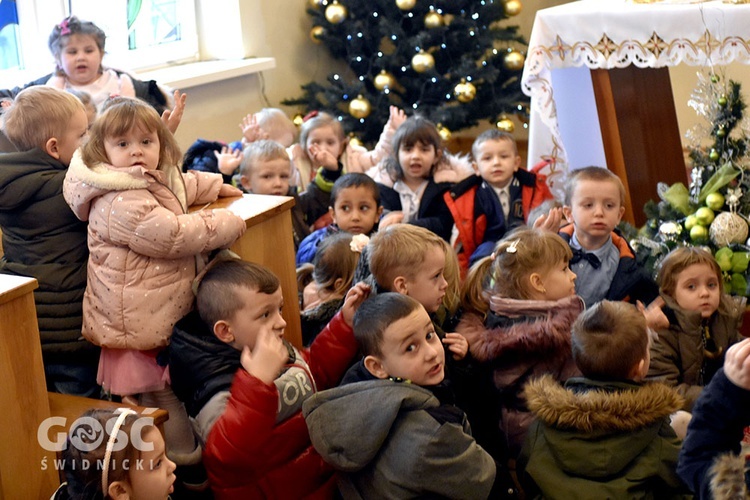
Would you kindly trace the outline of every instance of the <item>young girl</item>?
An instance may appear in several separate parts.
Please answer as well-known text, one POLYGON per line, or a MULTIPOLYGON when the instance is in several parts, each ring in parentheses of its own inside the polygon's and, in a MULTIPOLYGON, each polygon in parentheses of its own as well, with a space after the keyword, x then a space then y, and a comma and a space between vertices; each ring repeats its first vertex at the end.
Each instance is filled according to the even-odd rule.
POLYGON ((310 345, 315 338, 329 322, 342 306, 344 297, 352 284, 354 273, 360 256, 360 252, 352 248, 352 234, 345 232, 338 232, 330 235, 320 243, 312 265, 306 264, 298 269, 298 280, 305 285, 302 291, 301 310, 301 320, 303 341, 306 346, 310 345))
POLYGON ((63 195, 79 219, 88 221, 88 244, 90 251, 87 288, 84 297, 83 335, 102 348, 97 379, 105 390, 120 396, 140 395, 140 405, 169 409, 170 415, 165 428, 171 456, 179 464, 201 457, 195 445, 185 411, 170 389, 167 369, 157 362, 157 354, 168 344, 173 325, 191 309, 193 301, 191 285, 196 273, 197 255, 230 244, 245 230, 244 220, 227 210, 204 210, 188 213, 188 206, 214 201, 219 196, 232 196, 241 193, 236 188, 223 184, 219 175, 190 172, 182 175, 178 166, 180 152, 175 140, 153 108, 138 99, 119 97, 113 99, 91 129, 91 138, 72 160, 63 187, 63 195))
POLYGON ((166 457, 164 440, 158 429, 152 425, 142 426, 138 416, 133 410, 122 408, 117 410, 89 410, 75 421, 75 426, 71 428, 62 457, 64 481, 53 496, 53 500, 139 499, 167 499, 174 490, 176 464, 166 457))
POLYGON ((372 151, 367 151, 365 148, 348 143, 341 123, 328 113, 311 112, 301 127, 299 143, 289 148, 289 155, 298 173, 299 179, 298 187, 300 191, 304 191, 309 183, 318 175, 322 176, 331 186, 342 172, 352 172, 363 173, 376 165, 390 153, 391 137, 405 119, 403 111, 391 105, 389 119, 385 126, 378 142, 372 151))
POLYGON ((722 293, 723 282, 720 267, 710 252, 697 247, 679 247, 669 253, 660 265, 657 277, 661 295, 666 305, 665 312, 670 324, 668 328, 659 330, 657 338, 651 348, 651 364, 648 377, 660 379, 676 388, 685 399, 684 410, 691 411, 697 397, 723 363, 727 348, 742 338, 739 329, 746 302, 746 297, 735 297, 722 293))
POLYGON ((443 155, 442 140, 435 125, 427 119, 417 116, 409 117, 398 129, 393 138, 393 151, 386 161, 386 168, 393 182, 393 188, 381 183, 380 188, 383 208, 388 213, 382 219, 380 225, 381 230, 394 223, 409 223, 427 228, 448 241, 450 238, 453 221, 451 214, 443 198, 444 193, 450 188, 451 184, 446 182, 437 183, 433 178, 433 174, 443 155))
POLYGON ((575 293, 575 275, 567 266, 572 254, 568 245, 556 234, 536 229, 525 228, 512 231, 498 245, 492 255, 479 261, 471 268, 464 285, 462 305, 465 312, 456 329, 468 339, 471 353, 478 364, 476 392, 467 398, 473 401, 468 412, 477 441, 501 463, 509 457, 514 460, 519 453, 532 417, 521 397, 523 387, 528 380, 546 373, 561 381, 579 373, 572 359, 571 344, 571 325, 584 308, 583 301, 575 293))

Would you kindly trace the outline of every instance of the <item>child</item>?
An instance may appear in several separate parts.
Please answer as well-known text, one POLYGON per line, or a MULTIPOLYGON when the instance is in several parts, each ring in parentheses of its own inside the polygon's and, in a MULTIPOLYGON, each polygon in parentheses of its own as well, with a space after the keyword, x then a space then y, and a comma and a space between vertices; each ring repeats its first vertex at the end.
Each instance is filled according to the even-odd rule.
POLYGON ((444 193, 450 188, 451 183, 436 183, 433 178, 433 173, 442 156, 442 140, 435 125, 427 119, 413 115, 398 128, 393 138, 393 151, 387 159, 387 168, 394 183, 392 188, 381 184, 380 189, 383 206, 386 213, 381 222, 381 229, 395 223, 408 223, 427 228, 449 242, 453 222, 452 217, 443 197, 444 193))
POLYGON ((383 209, 380 202, 380 192, 377 184, 367 174, 355 173, 343 175, 335 182, 331 191, 328 211, 332 224, 314 231, 301 242, 296 257, 296 263, 298 267, 305 263, 312 262, 316 254, 320 242, 333 233, 340 231, 345 231, 355 235, 368 235, 377 230, 378 221, 383 209))
POLYGON ((531 411, 537 419, 530 427, 520 462, 525 465, 525 472, 531 482, 524 492, 531 498, 536 490, 546 499, 556 499, 585 498, 669 498, 683 489, 675 470, 681 443, 670 425, 670 414, 681 407, 682 399, 674 390, 662 384, 641 384, 649 367, 649 336, 645 317, 633 305, 622 302, 601 301, 581 314, 572 327, 572 347, 573 357, 584 378, 571 378, 563 386, 550 375, 529 381, 524 390, 524 396, 531 411))
MULTIPOLYGON (((54 27, 47 43, 56 63, 56 72, 26 84, 24 88, 35 85, 45 85, 65 90, 71 88, 84 91, 91 95, 94 105, 97 107, 112 95, 140 98, 150 104, 160 113, 166 111, 173 106, 172 97, 154 81, 140 81, 121 71, 103 67, 102 60, 105 53, 105 34, 95 23, 80 20, 75 16, 70 16, 54 27)), ((0 95, 8 97, 15 96, 22 88, 0 91, 0 95)))
POLYGON ((344 296, 351 286, 359 258, 360 253, 352 248, 352 234, 345 232, 340 232, 331 235, 322 241, 312 264, 306 264, 297 270, 298 280, 304 281, 309 280, 302 290, 301 317, 302 336, 304 345, 310 345, 313 340, 330 321, 343 304, 344 296))
POLYGON ((413 498, 434 497, 458 499, 487 499, 495 476, 493 460, 473 439, 464 413, 452 403, 450 392, 442 384, 444 377, 444 351, 426 311, 416 300, 401 294, 383 293, 364 301, 354 318, 354 331, 364 358, 348 372, 340 387, 316 394, 303 404, 303 411, 313 444, 322 457, 342 472, 340 486, 342 498, 413 498))
POLYGON ((745 308, 746 298, 732 296, 722 293, 723 280, 720 267, 710 252, 698 247, 679 247, 670 252, 661 263, 657 275, 661 295, 667 306, 665 313, 669 321, 669 327, 658 331, 658 338, 652 347, 651 355, 652 361, 648 376, 674 386, 685 399, 684 410, 690 411, 703 388, 721 366, 728 347, 742 338, 739 329, 745 308))
POLYGON ((88 249, 86 243, 86 224, 78 220, 65 202, 62 194, 63 180, 74 152, 88 135, 88 124, 83 104, 71 94, 43 86, 35 86, 21 92, 3 114, 3 130, 19 152, 0 154, 0 224, 4 256, 0 261, 0 273, 36 277, 39 286, 34 295, 42 348, 42 353, 48 390, 97 398, 100 391, 96 383, 96 369, 100 349, 81 337, 83 295, 86 284, 86 264, 88 260, 88 249))
POLYGON ((91 500, 108 498, 115 499, 167 499, 174 490, 175 474, 175 464, 166 456, 164 438, 154 425, 144 425, 145 418, 137 415, 133 410, 121 408, 117 410, 89 410, 76 420, 76 426, 71 428, 62 456, 64 481, 53 496, 51 500, 91 500))
POLYGON ((747 456, 740 447, 746 427, 750 425, 750 339, 746 339, 728 348, 726 353, 723 369, 719 369, 699 397, 694 406, 693 417, 689 425, 687 435, 681 449, 677 472, 698 499, 743 499, 748 497, 747 456))
POLYGON ((570 327, 584 307, 580 297, 575 295, 575 275, 568 266, 571 250, 560 237, 551 232, 527 228, 520 228, 506 235, 492 255, 481 260, 472 267, 464 284, 462 305, 464 313, 456 329, 468 339, 471 354, 479 365, 475 393, 467 397, 473 402, 467 412, 478 441, 501 464, 518 456, 532 417, 521 397, 522 390, 527 381, 548 373, 556 380, 563 381, 578 373, 571 355, 570 327))
POLYGON ((569 225, 561 229, 560 234, 569 244, 574 253, 570 261, 571 269, 577 274, 576 291, 588 307, 601 300, 624 300, 634 303, 638 300, 647 305, 658 296, 657 288, 644 269, 639 266, 627 241, 615 231, 624 212, 625 191, 621 180, 609 170, 599 167, 586 167, 573 172, 566 186, 563 212, 569 225))
POLYGON ((347 142, 341 123, 329 114, 313 111, 307 115, 301 128, 299 143, 290 149, 290 157, 299 175, 299 192, 306 190, 309 183, 318 175, 323 175, 331 186, 341 173, 348 172, 363 173, 377 164, 389 154, 391 137, 405 119, 404 112, 391 105, 389 119, 374 150, 368 151, 360 146, 355 146, 347 142))
POLYGON ((455 246, 464 275, 470 264, 491 253, 496 242, 502 238, 507 231, 527 223, 530 211, 546 200, 552 199, 552 195, 547 185, 545 176, 520 169, 521 159, 512 134, 491 128, 479 135, 472 145, 473 165, 476 174, 457 184, 444 194, 445 201, 451 212, 458 234, 455 246))
POLYGON ((199 173, 181 174, 178 166, 180 151, 174 138, 153 108, 138 99, 119 97, 113 99, 91 129, 91 138, 74 158, 64 183, 63 194, 76 215, 89 223, 88 244, 91 252, 88 265, 88 281, 84 298, 83 335, 102 348, 97 379, 107 391, 120 396, 140 395, 140 405, 165 408, 171 413, 165 429, 170 455, 179 465, 194 463, 200 456, 200 449, 196 449, 190 424, 182 406, 169 387, 167 369, 157 363, 157 355, 168 343, 174 323, 192 308, 191 284, 196 272, 197 256, 201 253, 229 245, 245 231, 245 221, 227 210, 204 210, 188 213, 188 206, 213 201, 219 196, 239 194, 239 190, 223 183, 218 175, 199 173))
POLYGON ((258 140, 267 139, 277 142, 287 149, 293 146, 297 135, 297 129, 294 124, 283 111, 277 108, 264 108, 253 114, 248 114, 242 121, 239 126, 243 133, 242 141, 243 147, 258 140))
POLYGON ((201 435, 206 441, 204 463, 216 498, 331 498, 335 487, 333 472, 312 449, 300 409, 303 402, 318 390, 336 386, 355 357, 357 348, 350 325, 355 311, 369 290, 362 284, 351 289, 341 310, 316 339, 309 350, 300 351, 282 340, 286 324, 280 313, 284 300, 278 278, 263 266, 238 260, 220 260, 210 265, 197 286, 197 309, 177 323, 170 350, 170 364, 176 391, 185 401, 189 412, 194 418, 201 435))

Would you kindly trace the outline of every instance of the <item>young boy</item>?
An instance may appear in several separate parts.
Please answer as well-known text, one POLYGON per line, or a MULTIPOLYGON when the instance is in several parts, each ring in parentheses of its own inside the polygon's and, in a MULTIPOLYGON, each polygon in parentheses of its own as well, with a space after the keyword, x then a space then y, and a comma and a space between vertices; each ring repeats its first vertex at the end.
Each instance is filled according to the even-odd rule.
POLYGON ((0 262, 0 273, 35 277, 40 285, 34 294, 47 384, 50 391, 98 398, 100 390, 96 382, 99 349, 82 337, 82 302, 87 280, 86 272, 88 258, 87 225, 77 219, 63 198, 62 187, 68 166, 75 150, 80 146, 88 131, 88 120, 83 104, 73 94, 44 86, 33 86, 19 93, 11 105, 4 109, 2 129, 18 151, 0 155, 0 224, 4 257, 0 262))
POLYGON ((342 309, 316 339, 309 351, 300 351, 282 340, 286 324, 280 313, 284 301, 278 278, 263 266, 235 259, 219 260, 209 265, 197 286, 197 309, 176 324, 169 350, 169 362, 173 389, 186 407, 205 443, 203 460, 216 498, 304 498, 309 495, 329 498, 335 488, 333 472, 312 449, 300 410, 303 402, 318 390, 335 386, 356 357, 357 347, 351 328, 354 311, 367 295, 368 289, 362 284, 349 290, 342 309))
POLYGON ((682 398, 671 388, 663 384, 641 384, 649 368, 649 337, 645 317, 635 306, 622 302, 602 301, 582 313, 572 327, 572 344, 573 358, 584 377, 569 379, 562 388, 549 374, 528 383, 524 392, 529 408, 538 418, 530 427, 520 462, 531 484, 525 489, 531 498, 535 492, 548 499, 591 498, 669 498, 683 488, 675 470, 681 443, 670 425, 670 415, 681 408, 682 398))
POLYGON ((625 189, 620 179, 609 170, 599 167, 588 167, 573 171, 566 186, 563 213, 569 224, 561 229, 559 235, 569 243, 574 255, 570 262, 570 268, 576 275, 576 293, 584 299, 585 304, 589 307, 602 300, 623 300, 635 303, 639 301, 649 305, 658 295, 658 289, 655 283, 636 262, 634 253, 625 239, 615 229, 624 213, 625 189))
POLYGON ((366 174, 358 173, 350 173, 342 176, 336 180, 330 193, 330 204, 328 212, 333 224, 314 231, 300 244, 296 259, 297 266, 313 261, 319 244, 324 238, 336 231, 346 231, 354 235, 364 234, 368 236, 377 229, 377 224, 383 209, 380 203, 380 195, 377 183, 366 174))
POLYGON ((482 132, 472 144, 473 167, 476 174, 460 182, 443 195, 452 215, 458 235, 455 244, 463 274, 474 261, 491 254, 495 244, 510 230, 527 222, 530 211, 544 201, 552 198, 545 176, 520 169, 521 160, 514 137, 509 133, 494 129, 482 132))
POLYGON ((313 444, 325 460, 342 472, 340 487, 343 498, 426 498, 479 499, 488 497, 495 477, 495 462, 473 439, 464 413, 451 403, 450 394, 442 385, 444 377, 444 352, 427 312, 416 300, 401 294, 382 293, 365 301, 354 316, 354 330, 364 358, 348 372, 340 387, 316 394, 303 404, 303 411, 313 444))

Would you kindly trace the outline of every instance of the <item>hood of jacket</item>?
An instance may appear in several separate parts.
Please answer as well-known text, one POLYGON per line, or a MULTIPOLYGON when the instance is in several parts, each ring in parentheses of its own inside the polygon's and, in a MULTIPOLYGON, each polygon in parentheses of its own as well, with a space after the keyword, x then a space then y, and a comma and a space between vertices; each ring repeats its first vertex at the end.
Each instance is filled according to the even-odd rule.
POLYGON ((202 320, 196 310, 192 311, 176 323, 168 349, 169 363, 173 390, 180 400, 185 402, 189 415, 194 417, 216 393, 230 389, 234 376, 241 365, 240 360, 241 352, 216 338, 212 331, 202 320))
POLYGON ((80 149, 74 153, 67 173, 63 191, 66 200, 77 217, 81 220, 88 220, 92 201, 98 197, 112 191, 120 191, 138 189, 148 189, 157 184, 165 186, 172 192, 181 206, 183 214, 187 209, 187 197, 185 185, 178 166, 161 166, 156 170, 148 170, 142 167, 117 168, 105 163, 100 163, 90 166, 84 164, 80 149))
MULTIPOLYGON (((340 470, 350 472, 357 471, 367 466, 378 454, 399 419, 399 415, 403 412, 422 410, 439 406, 439 401, 431 392, 414 384, 397 382, 385 379, 377 379, 350 383, 336 388, 317 393, 304 403, 303 411, 313 445, 324 460, 340 470)), ((348 380, 356 379, 355 375, 348 380)))
POLYGON ((520 352, 527 354, 538 352, 567 352, 570 348, 570 329, 572 324, 584 308, 583 300, 577 296, 566 297, 557 301, 539 301, 510 299, 493 296, 490 300, 490 307, 493 313, 511 319, 504 324, 488 328, 478 315, 470 314, 462 319, 457 330, 465 336, 469 343, 472 355, 479 361, 488 361, 503 355, 520 352))
POLYGON ((559 466, 570 474, 591 477, 605 477, 622 471, 647 447, 653 442, 669 415, 682 407, 683 399, 672 388, 660 383, 639 384, 624 382, 597 382, 586 379, 570 379, 564 388, 548 374, 528 383, 523 392, 529 408, 544 425, 542 431, 559 466))
POLYGON ((747 463, 745 459, 738 455, 728 453, 717 456, 709 472, 710 479, 710 490, 712 494, 712 498, 721 499, 738 499, 742 498, 746 499, 750 498, 745 472, 747 468, 747 463))

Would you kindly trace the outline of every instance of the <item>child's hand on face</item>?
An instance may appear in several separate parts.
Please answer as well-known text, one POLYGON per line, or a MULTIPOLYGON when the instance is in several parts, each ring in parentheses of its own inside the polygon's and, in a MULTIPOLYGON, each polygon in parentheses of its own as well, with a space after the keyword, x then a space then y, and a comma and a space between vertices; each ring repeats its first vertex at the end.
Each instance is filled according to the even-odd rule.
POLYGON ((639 311, 643 314, 646 319, 647 325, 651 330, 656 330, 669 328, 669 321, 662 309, 665 304, 664 300, 660 297, 658 297, 647 306, 646 308, 641 301, 637 301, 636 305, 639 311))
POLYGON ((341 309, 342 315, 345 322, 351 328, 353 324, 353 316, 358 308, 369 295, 371 291, 371 287, 363 282, 359 282, 348 291, 344 299, 344 303, 341 309))
POLYGON ((261 330, 258 334, 254 349, 251 351, 248 346, 244 346, 241 356, 241 363, 244 369, 251 375, 257 378, 266 384, 271 384, 276 379, 289 358, 289 353, 281 338, 267 330, 261 330))
POLYGON ((750 390, 750 339, 745 339, 740 342, 733 345, 727 350, 724 363, 724 371, 728 379, 735 385, 746 390, 750 390))
POLYGON ((244 141, 249 143, 268 138, 268 134, 261 129, 256 119, 254 114, 248 114, 243 119, 239 126, 242 131, 244 141))
POLYGON ((447 345, 449 350, 453 354, 453 358, 457 361, 461 360, 466 356, 469 347, 468 342, 464 336, 458 333, 446 333, 445 338, 442 340, 443 344, 447 345))
POLYGON ((395 224, 402 223, 404 216, 403 211, 392 211, 385 215, 380 221, 378 227, 379 230, 382 230, 391 225, 395 224))
POLYGON ((327 170, 334 171, 338 171, 338 159, 326 150, 322 150, 318 145, 311 145, 308 151, 313 165, 317 166, 321 166, 327 170))
POLYGON ((185 107, 187 95, 184 93, 180 93, 180 90, 175 90, 173 95, 175 103, 173 110, 165 110, 161 116, 162 120, 173 135, 175 133, 182 119, 185 107))
POLYGON ((223 146, 221 152, 214 150, 214 154, 217 160, 218 166, 218 170, 224 175, 232 175, 242 162, 243 157, 243 153, 240 149, 234 150, 230 150, 227 146, 223 146))
POLYGON ((395 131, 406 119, 405 112, 401 109, 395 106, 390 106, 389 111, 390 114, 388 122, 391 130, 395 131))
POLYGON ((552 209, 546 214, 540 215, 533 223, 533 227, 536 229, 540 229, 557 233, 559 230, 563 217, 562 207, 557 207, 552 209))

